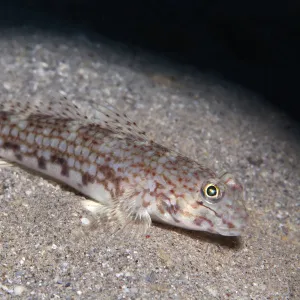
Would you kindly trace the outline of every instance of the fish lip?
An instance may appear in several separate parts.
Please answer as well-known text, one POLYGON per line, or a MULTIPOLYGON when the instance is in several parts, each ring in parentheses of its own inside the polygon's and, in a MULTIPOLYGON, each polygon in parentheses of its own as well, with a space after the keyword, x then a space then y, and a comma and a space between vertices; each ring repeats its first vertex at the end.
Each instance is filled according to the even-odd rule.
POLYGON ((241 234, 247 226, 248 222, 248 218, 249 216, 246 210, 244 209, 243 209, 239 211, 235 211, 235 213, 229 216, 227 216, 221 215, 220 217, 222 221, 223 224, 221 224, 218 226, 216 231, 219 231, 221 235, 222 233, 220 232, 225 232, 226 230, 227 234, 225 235, 241 235, 241 234))
POLYGON ((229 236, 233 237, 237 236, 241 236, 242 232, 238 230, 234 231, 228 231, 225 229, 223 230, 219 230, 215 233, 217 233, 223 236, 229 236))
POLYGON ((224 236, 231 237, 237 237, 242 235, 243 230, 238 228, 219 227, 218 227, 216 228, 211 228, 211 230, 207 230, 208 233, 224 236))

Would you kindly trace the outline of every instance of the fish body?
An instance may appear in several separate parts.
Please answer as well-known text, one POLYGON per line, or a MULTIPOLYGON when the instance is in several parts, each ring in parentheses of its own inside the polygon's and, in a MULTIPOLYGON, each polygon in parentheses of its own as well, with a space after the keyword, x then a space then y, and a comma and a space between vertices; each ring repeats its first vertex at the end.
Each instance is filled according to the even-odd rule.
POLYGON ((125 226, 130 223, 136 223, 145 230, 150 226, 152 220, 192 230, 198 230, 232 236, 239 235, 246 224, 247 214, 244 205, 243 187, 232 175, 226 173, 219 177, 211 170, 171 149, 165 147, 149 139, 127 116, 108 106, 96 106, 81 109, 77 104, 63 101, 41 103, 19 102, 0 104, 0 158, 16 163, 49 176, 66 184, 92 199, 82 201, 85 208, 118 225, 125 226))

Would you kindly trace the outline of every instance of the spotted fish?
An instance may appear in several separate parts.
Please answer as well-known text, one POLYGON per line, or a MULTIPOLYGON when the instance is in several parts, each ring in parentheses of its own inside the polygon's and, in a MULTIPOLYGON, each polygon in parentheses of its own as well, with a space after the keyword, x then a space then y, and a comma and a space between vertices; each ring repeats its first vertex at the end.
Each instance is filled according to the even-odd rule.
POLYGON ((90 198, 83 201, 84 207, 102 218, 122 228, 130 224, 136 224, 145 231, 151 224, 152 220, 191 230, 205 231, 228 236, 240 235, 247 222, 247 213, 245 209, 243 187, 235 177, 228 172, 219 176, 213 171, 195 161, 161 145, 148 138, 145 133, 123 113, 107 105, 95 105, 89 104, 88 108, 70 101, 63 99, 59 101, 35 102, 30 101, 5 103, 0 104, 0 158, 10 161, 47 175, 70 186, 90 198))

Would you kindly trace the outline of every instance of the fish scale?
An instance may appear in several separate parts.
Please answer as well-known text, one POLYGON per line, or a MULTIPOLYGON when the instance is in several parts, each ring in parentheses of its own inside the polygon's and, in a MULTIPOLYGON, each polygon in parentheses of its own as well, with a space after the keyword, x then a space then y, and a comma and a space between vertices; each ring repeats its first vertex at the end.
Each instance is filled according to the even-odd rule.
POLYGON ((152 220, 192 230, 198 230, 227 235, 239 235, 246 224, 247 214, 244 205, 243 187, 233 175, 227 172, 218 177, 215 172, 190 159, 147 138, 146 133, 125 115, 109 105, 90 105, 85 107, 65 99, 60 101, 34 102, 29 101, 5 103, 0 104, 0 156, 5 160, 10 161, 47 175, 72 187, 90 198, 82 201, 85 208, 114 224, 121 227, 133 223, 144 230, 148 229, 152 220))

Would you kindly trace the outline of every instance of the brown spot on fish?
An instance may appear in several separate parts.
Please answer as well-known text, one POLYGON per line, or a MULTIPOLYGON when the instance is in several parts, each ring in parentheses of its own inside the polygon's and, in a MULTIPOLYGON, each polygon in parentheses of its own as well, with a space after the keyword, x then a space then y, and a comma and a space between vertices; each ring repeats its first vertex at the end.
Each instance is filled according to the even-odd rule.
POLYGON ((20 150, 20 146, 17 144, 10 142, 4 142, 3 144, 3 148, 5 149, 9 149, 15 152, 19 151, 20 150))
POLYGON ((66 160, 65 159, 63 165, 62 163, 61 175, 67 177, 69 177, 69 167, 66 160))
POLYGON ((171 205, 167 207, 167 210, 171 215, 176 214, 177 214, 178 210, 179 212, 179 207, 176 203, 175 205, 171 205))
POLYGON ((52 155, 50 159, 51 162, 56 164, 63 165, 65 161, 65 159, 56 155, 52 155))
POLYGON ((124 191, 121 187, 121 178, 116 178, 115 182, 114 180, 115 186, 115 191, 116 197, 120 197, 124 192, 124 191))
POLYGON ((1 112, 0 115, 1 120, 3 121, 7 121, 8 117, 8 113, 6 112, 1 112))
POLYGON ((210 227, 213 227, 213 225, 212 221, 204 217, 198 216, 197 216, 194 221, 194 224, 198 226, 201 226, 203 222, 205 222, 209 223, 210 227))
POLYGON ((103 173, 105 178, 105 180, 112 181, 114 181, 116 178, 115 171, 111 168, 107 166, 101 166, 100 168, 99 166, 99 171, 103 173))
POLYGON ((68 177, 69 175, 69 167, 65 158, 60 157, 56 155, 52 155, 50 158, 50 160, 52 163, 60 165, 62 167, 61 171, 61 175, 64 176, 68 177))
POLYGON ((38 167, 41 169, 45 170, 46 168, 46 161, 44 157, 39 157, 38 160, 38 167))
POLYGON ((84 185, 88 185, 90 183, 94 183, 95 181, 95 176, 91 176, 90 174, 86 172, 86 174, 85 172, 82 176, 82 184, 84 185))
POLYGON ((88 185, 89 181, 89 174, 88 173, 84 173, 82 176, 82 183, 84 186, 88 185))
POLYGON ((20 153, 16 153, 15 156, 17 160, 22 161, 23 157, 20 153))

